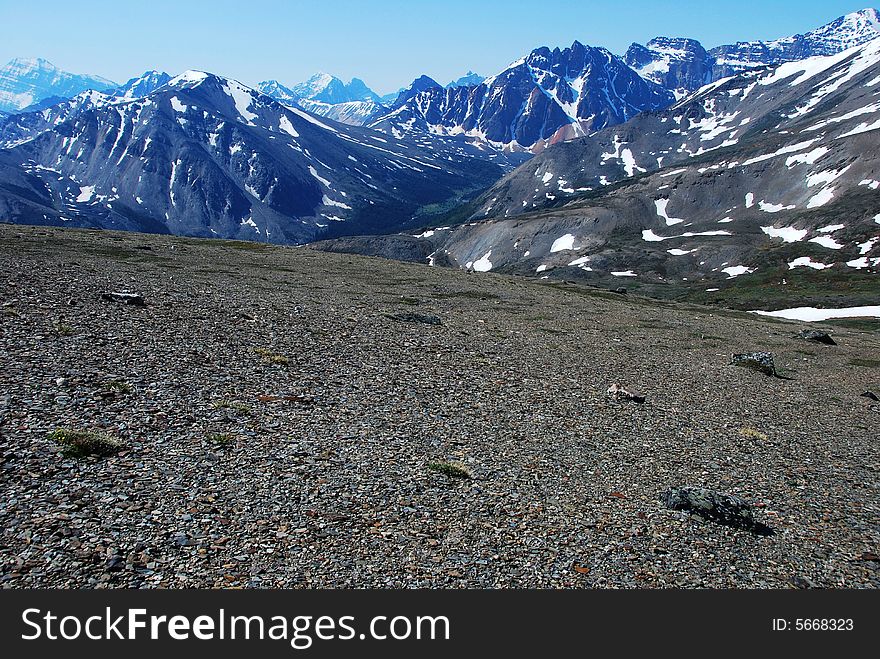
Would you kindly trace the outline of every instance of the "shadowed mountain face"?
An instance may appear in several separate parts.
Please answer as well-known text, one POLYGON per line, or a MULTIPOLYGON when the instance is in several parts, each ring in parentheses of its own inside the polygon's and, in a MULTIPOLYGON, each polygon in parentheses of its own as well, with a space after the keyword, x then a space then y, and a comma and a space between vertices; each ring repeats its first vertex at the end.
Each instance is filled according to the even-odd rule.
POLYGON ((34 125, 4 129, 5 150, 0 151, 0 213, 7 221, 70 226, 112 228, 282 242, 302 242, 325 236, 393 231, 463 200, 501 176, 500 167, 444 149, 441 141, 430 144, 432 150, 391 140, 375 132, 318 119, 296 108, 291 108, 229 79, 190 71, 143 98, 129 101, 95 94, 29 117, 34 125))
POLYGON ((374 118, 368 125, 389 132, 427 131, 449 135, 464 134, 500 149, 538 152, 549 144, 623 122, 643 111, 663 108, 673 102, 672 94, 658 85, 641 78, 620 59, 604 49, 591 47, 576 42, 568 49, 539 48, 498 74, 474 86, 442 86, 426 77, 416 80, 410 88, 401 92, 388 114, 374 118))
POLYGON ((746 70, 806 59, 810 57, 834 55, 850 48, 862 45, 880 36, 880 17, 876 9, 865 9, 839 18, 828 24, 804 34, 781 38, 773 41, 757 41, 718 46, 707 51, 695 39, 658 37, 643 45, 633 43, 624 56, 625 62, 647 79, 679 92, 695 91, 704 85, 746 70))
MULTIPOLYGON (((874 292, 880 256, 880 157, 876 138, 880 122, 880 39, 840 54, 781 65, 774 69, 747 72, 710 85, 662 112, 643 114, 627 123, 544 151, 495 184, 473 204, 470 225, 419 232, 427 262, 478 270, 491 270, 649 287, 653 291, 686 288, 703 293, 751 282, 778 285, 783 292, 788 282, 807 277, 874 292)), ((419 253, 410 236, 403 241, 407 255, 419 253)), ((393 257, 394 249, 385 244, 381 252, 393 257)), ((355 243, 346 248, 361 251, 355 243)))

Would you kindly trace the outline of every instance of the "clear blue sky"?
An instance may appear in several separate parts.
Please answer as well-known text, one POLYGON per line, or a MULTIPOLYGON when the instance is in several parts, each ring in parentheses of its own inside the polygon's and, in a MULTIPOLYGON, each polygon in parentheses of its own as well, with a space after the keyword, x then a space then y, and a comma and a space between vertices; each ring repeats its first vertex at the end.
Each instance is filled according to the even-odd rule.
POLYGON ((79 73, 92 73, 120 82, 151 68, 175 74, 192 67, 225 75, 249 84, 273 78, 292 85, 320 69, 346 79, 360 77, 381 94, 398 89, 424 73, 444 84, 472 69, 486 76, 497 72, 538 45, 567 46, 575 39, 622 54, 633 40, 642 43, 657 35, 694 37, 708 47, 740 40, 767 39, 806 31, 869 5, 867 0, 738 0, 733 2, 646 0, 606 0, 602 2, 579 0, 318 0, 202 0, 0 0, 0 63, 17 56, 44 57, 64 69, 79 73))

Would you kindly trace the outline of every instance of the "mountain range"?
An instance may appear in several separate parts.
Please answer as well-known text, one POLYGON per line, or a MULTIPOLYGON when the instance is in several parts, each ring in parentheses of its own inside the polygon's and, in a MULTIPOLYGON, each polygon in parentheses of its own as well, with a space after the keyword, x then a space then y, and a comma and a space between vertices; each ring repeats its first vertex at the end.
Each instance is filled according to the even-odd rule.
POLYGON ((116 83, 98 76, 74 74, 59 69, 44 59, 16 58, 0 68, 0 111, 7 113, 16 112, 50 97, 55 97, 59 99, 68 98, 87 90, 101 91, 118 87, 116 83))
POLYGON ((455 205, 500 177, 501 167, 445 148, 443 140, 435 139, 425 147, 385 139, 373 131, 322 120, 229 79, 200 72, 186 72, 136 100, 91 91, 49 110, 12 117, 15 126, 40 119, 29 135, 5 135, 0 155, 0 216, 16 222, 70 226, 112 228, 201 236, 302 243, 322 236, 394 230, 447 205, 455 205))
POLYGON ((677 91, 679 96, 722 78, 753 68, 780 64, 816 56, 832 55, 868 42, 880 35, 880 17, 876 9, 865 9, 839 18, 828 24, 809 32, 766 42, 760 41, 743 42, 715 47, 707 51, 696 39, 658 37, 643 45, 633 43, 624 56, 626 63, 647 79, 677 91))
POLYGON ((580 280, 611 288, 622 284, 657 296, 674 297, 687 293, 691 299, 713 301, 738 292, 753 306, 797 293, 800 298, 826 304, 843 290, 849 301, 876 302, 876 274, 880 268, 880 157, 877 140, 880 119, 880 38, 841 53, 751 70, 711 83, 665 110, 641 114, 629 122, 548 149, 503 178, 459 214, 461 221, 378 242, 373 237, 338 242, 325 248, 395 257, 398 243, 407 254, 422 253, 429 264, 530 275, 557 280, 580 280))
POLYGON ((660 36, 622 56, 576 42, 564 49, 540 47, 486 80, 469 72, 458 85, 420 76, 390 99, 380 98, 357 78, 347 83, 324 73, 291 87, 269 80, 252 89, 225 77, 192 71, 175 78, 153 71, 103 91, 88 91, 0 118, 0 216, 7 221, 297 243, 330 239, 319 247, 484 271, 502 271, 555 279, 580 279, 605 287, 623 281, 652 295, 710 298, 760 283, 761 294, 783 294, 814 281, 839 282, 856 298, 871 289, 878 266, 880 165, 875 135, 880 125, 880 35, 877 11, 867 8, 807 33, 768 42, 746 42, 706 50, 697 40, 660 36))

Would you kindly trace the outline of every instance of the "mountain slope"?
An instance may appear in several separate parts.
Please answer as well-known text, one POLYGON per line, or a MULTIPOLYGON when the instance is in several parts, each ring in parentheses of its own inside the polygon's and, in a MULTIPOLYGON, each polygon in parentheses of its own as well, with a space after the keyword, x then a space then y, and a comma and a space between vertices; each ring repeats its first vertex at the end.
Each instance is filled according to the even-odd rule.
POLYGON ((138 101, 99 100, 32 138, 0 152, 0 215, 14 222, 139 230, 201 236, 235 237, 278 242, 301 242, 327 235, 390 231, 440 207, 457 202, 495 180, 502 172, 497 166, 448 151, 435 155, 429 150, 392 141, 370 131, 319 120, 297 108, 289 108, 234 81, 198 72, 187 72, 138 101))
POLYGON ((105 90, 117 87, 116 83, 97 76, 73 74, 59 69, 44 59, 16 58, 0 69, 0 111, 14 112, 50 97, 68 98, 90 89, 105 90))
POLYGON ((539 48, 498 74, 475 86, 445 88, 429 78, 422 78, 400 94, 388 114, 374 119, 368 125, 389 132, 425 131, 450 135, 463 134, 499 149, 539 151, 549 144, 623 122, 643 111, 659 109, 673 103, 673 95, 658 85, 641 78, 620 59, 604 49, 590 47, 574 42, 570 48, 560 49, 539 48))
POLYGON ((388 110, 379 102, 379 97, 360 80, 354 77, 347 85, 337 78, 328 74, 317 74, 305 82, 297 85, 293 88, 289 88, 274 80, 265 81, 258 84, 257 89, 283 103, 296 105, 312 113, 349 125, 360 126, 365 124, 369 118, 388 110))

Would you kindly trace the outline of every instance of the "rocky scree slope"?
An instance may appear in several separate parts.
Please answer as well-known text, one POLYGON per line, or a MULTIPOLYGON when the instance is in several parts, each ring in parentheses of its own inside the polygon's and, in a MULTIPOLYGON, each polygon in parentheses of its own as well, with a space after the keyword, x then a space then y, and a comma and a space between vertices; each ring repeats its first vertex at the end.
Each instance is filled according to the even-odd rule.
POLYGON ((877 403, 858 394, 880 388, 877 335, 837 327, 833 347, 796 338, 800 325, 529 280, 242 242, 206 241, 164 236, 0 225, 0 349, 5 367, 0 370, 0 581, 6 587, 878 587, 877 403), (742 497, 775 533, 765 537, 666 508, 659 496, 685 484, 742 497), (104 432, 127 447, 110 457, 69 459, 48 436, 59 427, 104 432), (728 365, 731 353, 770 350, 783 379, 728 365), (612 381, 642 391, 645 404, 617 403, 604 393, 612 381), (105 301, 100 294, 127 289, 144 297, 145 308, 105 301), (450 477, 428 465, 459 464, 471 478, 450 477), (440 318, 441 325, 399 321, 413 313, 440 318))

